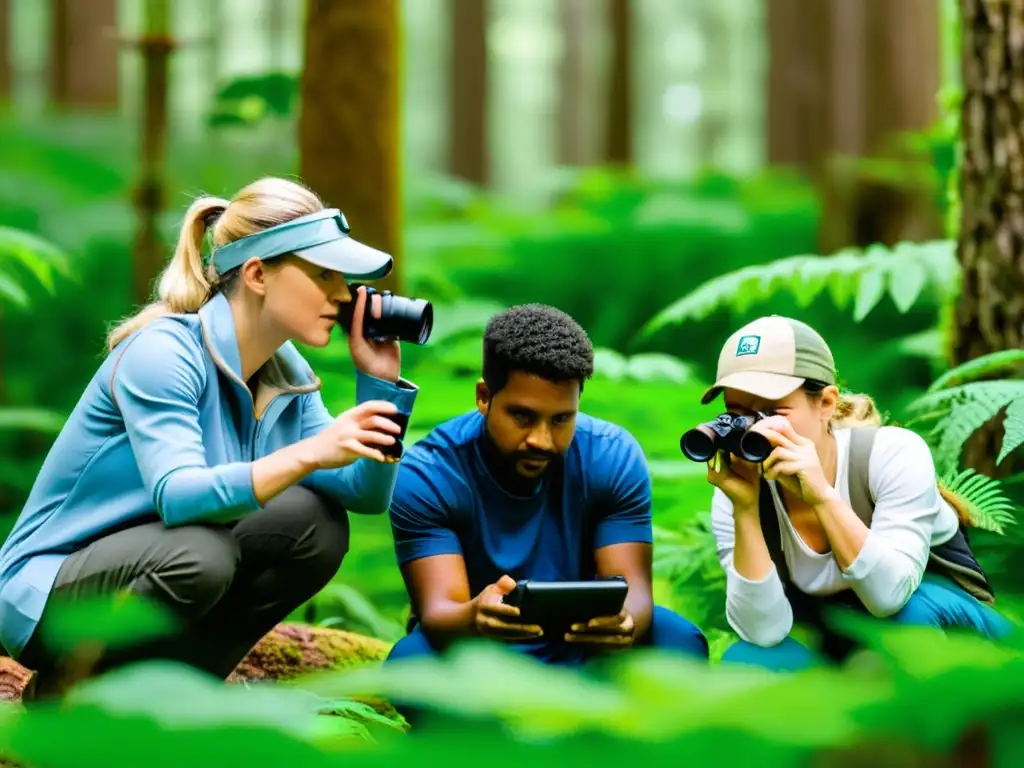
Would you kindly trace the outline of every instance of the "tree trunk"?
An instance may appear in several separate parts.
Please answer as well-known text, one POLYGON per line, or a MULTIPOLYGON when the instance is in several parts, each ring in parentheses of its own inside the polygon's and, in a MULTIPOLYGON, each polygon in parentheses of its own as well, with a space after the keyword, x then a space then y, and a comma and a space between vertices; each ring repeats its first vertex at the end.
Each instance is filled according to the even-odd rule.
POLYGON ((13 84, 12 79, 13 69, 11 52, 12 48, 11 41, 11 21, 12 13, 11 0, 0 0, 0 101, 6 100, 10 96, 13 84))
POLYGON ((559 144, 558 157, 561 164, 572 166, 586 164, 592 161, 587 140, 587 77, 586 40, 587 30, 586 19, 588 0, 560 0, 559 5, 563 44, 559 71, 560 89, 559 118, 559 144))
MULTIPOLYGON (((1024 148, 1021 127, 1024 116, 1024 1, 990 3, 982 0, 961 0, 963 101, 960 114, 963 154, 960 174, 961 220, 958 241, 958 255, 961 267, 961 288, 956 307, 952 363, 959 364, 996 351, 1024 348, 1024 148)), ((965 449, 964 463, 985 474, 1002 475, 1010 471, 1009 460, 997 470, 995 463, 1001 440, 1000 417, 978 432, 965 449)))
POLYGON ((118 77, 117 0, 51 0, 52 20, 50 83, 52 101, 61 106, 93 109, 113 108, 117 106, 119 93, 118 77))
POLYGON ((301 112, 299 122, 300 171, 303 180, 331 206, 344 210, 355 238, 394 255, 395 271, 379 285, 397 291, 400 274, 400 169, 399 165, 400 83, 399 18, 398 0, 312 0, 308 6, 305 31, 305 63, 301 80, 301 112))
POLYGON ((488 0, 449 0, 451 31, 450 58, 450 123, 449 170, 452 175, 479 186, 484 186, 489 182, 491 172, 488 143, 488 69, 487 36, 489 9, 488 0))
POLYGON ((937 116, 936 100, 940 69, 938 0, 767 0, 767 22, 770 45, 767 101, 769 163, 796 166, 820 186, 826 203, 819 248, 826 253, 845 246, 928 239, 942 235, 942 219, 932 202, 934 190, 893 185, 887 178, 875 178, 851 166, 831 163, 833 156, 865 157, 871 155, 910 160, 905 154, 895 153, 886 143, 896 133, 929 129, 937 116))
POLYGON ((632 14, 634 9, 631 0, 610 0, 609 17, 612 45, 612 59, 610 71, 609 96, 607 103, 605 160, 611 165, 631 166, 634 158, 633 143, 633 85, 632 81, 633 33, 632 14))

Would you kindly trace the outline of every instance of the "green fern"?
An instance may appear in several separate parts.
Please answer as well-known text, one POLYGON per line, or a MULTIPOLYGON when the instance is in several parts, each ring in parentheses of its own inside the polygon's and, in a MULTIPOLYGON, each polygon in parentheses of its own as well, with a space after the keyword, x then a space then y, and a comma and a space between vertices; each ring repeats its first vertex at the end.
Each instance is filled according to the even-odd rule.
POLYGON ((12 304, 25 309, 29 304, 30 298, 23 286, 24 279, 29 276, 40 286, 51 293, 55 289, 55 276, 68 274, 68 266, 65 254, 54 245, 43 239, 23 231, 6 227, 0 227, 0 303, 12 304))
POLYGON ((975 432, 1004 409, 1002 449, 996 460, 997 465, 1024 443, 1024 380, 994 380, 968 383, 944 389, 927 392, 909 405, 908 410, 915 415, 911 422, 932 421, 936 422, 926 438, 935 446, 935 461, 941 472, 949 471, 958 465, 963 446, 975 432))
POLYGON ((741 314, 755 303, 767 301, 780 292, 789 292, 804 308, 826 290, 836 306, 844 310, 853 302, 853 317, 858 322, 868 315, 888 293, 899 312, 905 313, 927 292, 931 292, 944 302, 955 296, 959 289, 959 272, 954 241, 944 240, 922 243, 899 243, 891 249, 878 245, 863 250, 845 249, 832 256, 803 255, 785 258, 764 264, 750 266, 712 279, 658 313, 640 331, 640 338, 648 338, 664 327, 692 320, 699 320, 726 305, 741 314))
POLYGON ((956 385, 1000 375, 1012 374, 1016 370, 1024 370, 1024 350, 1005 350, 981 356, 956 367, 946 372, 934 381, 927 391, 933 392, 956 385))
POLYGON ((973 469, 968 468, 958 472, 950 472, 940 478, 939 485, 948 493, 956 497, 959 507, 966 511, 974 526, 1003 534, 1006 528, 1017 523, 1014 504, 1005 494, 1001 483, 997 480, 975 472, 973 469))

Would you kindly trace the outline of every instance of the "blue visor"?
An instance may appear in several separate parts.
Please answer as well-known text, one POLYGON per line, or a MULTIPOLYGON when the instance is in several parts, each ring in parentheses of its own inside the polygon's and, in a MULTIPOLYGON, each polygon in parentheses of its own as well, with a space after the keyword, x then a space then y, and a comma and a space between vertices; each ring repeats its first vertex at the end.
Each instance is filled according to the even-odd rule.
POLYGON ((318 266, 343 273, 347 281, 381 279, 391 271, 393 264, 392 256, 368 246, 350 237, 348 224, 342 212, 337 209, 325 209, 242 238, 215 249, 212 259, 218 274, 224 274, 239 267, 250 259, 257 258, 264 261, 286 254, 292 254, 318 266))

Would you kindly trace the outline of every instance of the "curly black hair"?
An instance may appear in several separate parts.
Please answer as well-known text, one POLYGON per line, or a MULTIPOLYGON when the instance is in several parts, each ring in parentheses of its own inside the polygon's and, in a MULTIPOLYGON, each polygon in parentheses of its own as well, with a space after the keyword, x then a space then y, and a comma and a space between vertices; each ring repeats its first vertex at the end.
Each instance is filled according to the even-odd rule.
POLYGON ((578 381, 582 390, 584 382, 592 376, 594 355, 592 343, 583 328, 567 314, 553 307, 539 304, 527 304, 513 307, 491 318, 486 327, 483 343, 483 380, 493 395, 505 386, 512 372, 517 371, 532 374, 550 381, 578 381))

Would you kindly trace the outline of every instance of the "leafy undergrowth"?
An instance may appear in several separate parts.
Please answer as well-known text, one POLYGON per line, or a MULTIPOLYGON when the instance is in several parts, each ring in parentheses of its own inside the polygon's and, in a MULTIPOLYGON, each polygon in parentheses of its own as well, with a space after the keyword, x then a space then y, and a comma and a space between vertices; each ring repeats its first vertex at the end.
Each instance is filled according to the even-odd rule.
POLYGON ((157 663, 141 665, 80 685, 62 705, 3 710, 0 745, 4 754, 37 768, 208 765, 386 766, 413 760, 419 765, 471 760, 491 767, 630 762, 678 766, 683 755, 687 764, 756 762, 759 766, 829 765, 1018 765, 1024 749, 1016 728, 1024 708, 1024 640, 1015 637, 999 648, 973 637, 940 634, 928 629, 854 626, 867 642, 874 662, 779 676, 751 669, 704 665, 651 652, 632 652, 598 675, 551 668, 492 645, 464 645, 442 660, 415 660, 314 675, 284 684, 224 685, 183 668, 157 663), (407 733, 398 722, 352 700, 371 694, 429 708, 433 715, 407 733))

